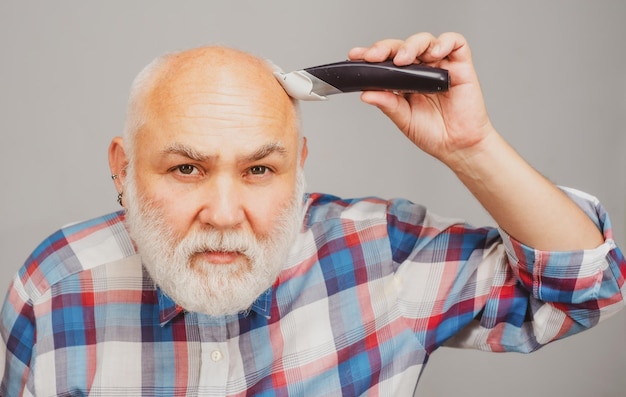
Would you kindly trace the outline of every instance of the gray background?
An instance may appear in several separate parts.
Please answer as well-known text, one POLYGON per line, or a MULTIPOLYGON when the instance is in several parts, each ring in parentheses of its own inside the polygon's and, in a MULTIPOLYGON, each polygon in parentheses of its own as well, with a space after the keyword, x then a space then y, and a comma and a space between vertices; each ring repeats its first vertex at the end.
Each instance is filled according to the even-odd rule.
MULTIPOLYGON (((469 39, 493 124, 535 166, 556 183, 576 187, 599 196, 611 214, 618 244, 626 247, 626 133, 626 80, 625 73, 626 3, 619 1, 418 1, 414 0, 358 1, 239 1, 227 2, 191 1, 23 2, 0 0, 0 204, 0 286, 2 290, 36 244, 59 226, 117 209, 116 194, 109 177, 106 153, 110 138, 120 133, 129 84, 136 73, 154 57, 166 51, 209 43, 227 44, 270 58, 287 70, 345 59, 349 48, 389 37, 403 38, 417 31, 459 31, 469 39)), ((357 94, 347 94, 323 103, 305 103, 302 110, 311 153, 306 167, 310 189, 348 196, 374 195, 406 197, 425 204, 440 214, 462 217, 475 224, 490 224, 491 220, 448 170, 409 144, 378 111, 359 102, 357 94)), ((622 312, 591 331, 551 345, 532 355, 498 354, 442 349, 431 358, 417 393, 423 396, 626 396, 626 312, 622 312)))

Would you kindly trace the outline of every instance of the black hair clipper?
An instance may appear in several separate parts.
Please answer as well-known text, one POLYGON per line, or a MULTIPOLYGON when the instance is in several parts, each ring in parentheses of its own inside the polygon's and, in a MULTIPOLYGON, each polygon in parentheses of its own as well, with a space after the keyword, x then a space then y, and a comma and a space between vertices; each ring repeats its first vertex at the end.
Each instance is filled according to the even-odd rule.
POLYGON ((448 70, 417 64, 413 64, 405 66, 396 66, 393 61, 377 62, 353 61, 344 61, 312 67, 287 73, 276 71, 274 74, 285 90, 291 97, 302 100, 325 100, 328 95, 361 91, 389 91, 407 93, 437 93, 447 91, 450 85, 448 70))

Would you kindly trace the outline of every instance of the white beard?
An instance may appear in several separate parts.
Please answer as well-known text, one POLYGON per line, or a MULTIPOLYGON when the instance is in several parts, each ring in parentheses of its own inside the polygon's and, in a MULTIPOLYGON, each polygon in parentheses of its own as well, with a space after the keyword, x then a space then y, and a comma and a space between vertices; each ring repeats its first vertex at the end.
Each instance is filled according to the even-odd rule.
POLYGON ((302 225, 302 204, 305 182, 302 170, 298 170, 295 192, 288 206, 280 214, 272 231, 265 236, 260 237, 239 230, 221 231, 206 229, 191 231, 181 239, 177 240, 164 220, 161 208, 137 195, 133 168, 128 167, 124 196, 127 209, 126 220, 130 236, 134 241, 146 269, 157 285, 180 306, 189 311, 199 312, 214 316, 233 314, 247 311, 255 300, 275 282, 283 266, 294 240, 302 225), (199 256, 206 251, 227 252, 239 252, 241 259, 231 264, 210 264, 199 256))

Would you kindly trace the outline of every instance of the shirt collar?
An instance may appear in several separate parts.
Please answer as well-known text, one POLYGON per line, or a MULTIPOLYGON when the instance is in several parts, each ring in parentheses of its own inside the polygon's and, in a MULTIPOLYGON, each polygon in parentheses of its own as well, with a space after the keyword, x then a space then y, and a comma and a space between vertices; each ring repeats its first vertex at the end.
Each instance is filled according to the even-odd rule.
MULTIPOLYGON (((183 308, 175 303, 171 298, 158 287, 157 288, 157 293, 159 308, 160 325, 164 326, 185 310, 183 308)), ((259 315, 264 316, 267 320, 271 317, 270 312, 273 288, 271 286, 257 298, 253 303, 249 311, 240 313, 240 316, 247 316, 250 312, 254 312, 259 315)))

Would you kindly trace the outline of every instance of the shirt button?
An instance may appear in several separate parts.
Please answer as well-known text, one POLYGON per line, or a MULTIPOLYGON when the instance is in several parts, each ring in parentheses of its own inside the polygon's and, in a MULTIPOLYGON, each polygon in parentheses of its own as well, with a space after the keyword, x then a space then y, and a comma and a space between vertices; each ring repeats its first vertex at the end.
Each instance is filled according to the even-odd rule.
POLYGON ((221 352, 218 350, 216 350, 211 353, 211 359, 215 362, 219 361, 221 360, 223 356, 221 352))

